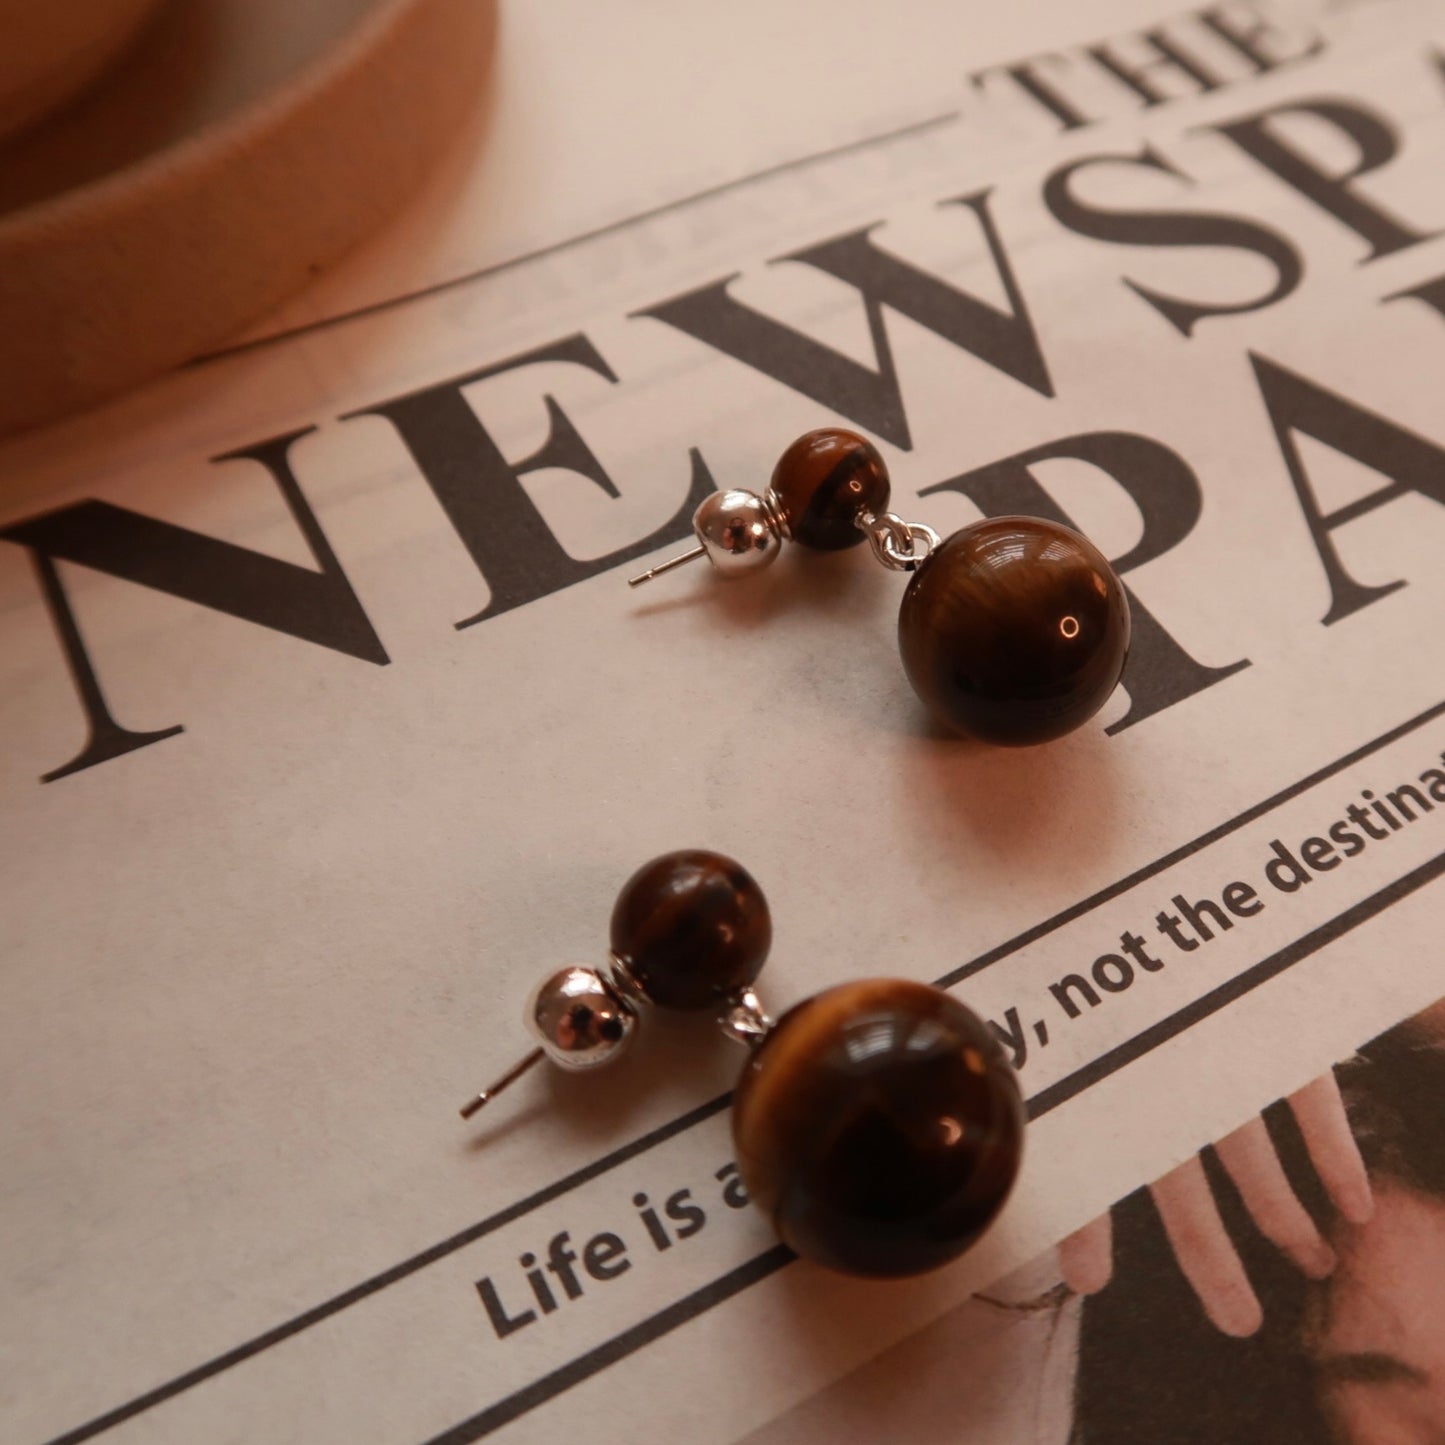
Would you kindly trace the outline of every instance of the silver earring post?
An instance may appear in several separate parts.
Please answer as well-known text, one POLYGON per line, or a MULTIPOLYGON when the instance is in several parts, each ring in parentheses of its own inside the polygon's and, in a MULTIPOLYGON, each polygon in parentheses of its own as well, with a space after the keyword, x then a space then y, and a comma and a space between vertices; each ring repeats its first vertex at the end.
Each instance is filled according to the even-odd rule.
POLYGON ((692 561, 706 556, 706 547, 699 545, 644 572, 628 580, 629 587, 635 587, 665 573, 692 561))
POLYGON ((466 1119, 471 1117, 489 1102, 543 1059, 545 1052, 542 1047, 537 1047, 497 1080, 481 1091, 460 1110, 461 1118, 466 1119))

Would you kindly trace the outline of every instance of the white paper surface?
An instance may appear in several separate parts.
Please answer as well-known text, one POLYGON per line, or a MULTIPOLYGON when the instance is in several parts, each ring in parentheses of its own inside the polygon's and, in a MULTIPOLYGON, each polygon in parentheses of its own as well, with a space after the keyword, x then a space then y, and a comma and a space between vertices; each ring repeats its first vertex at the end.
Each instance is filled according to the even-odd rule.
MULTIPOLYGON (((1441 312, 1398 295, 1445 273, 1439 12, 1400 0, 1281 20, 1280 53, 1322 34, 1313 57, 1149 108, 1084 69, 1079 101, 1110 112, 1067 132, 1023 96, 966 82, 981 66, 1158 19, 1160 6, 1099 5, 1019 14, 699 11, 686 22, 709 64, 678 64, 668 13, 596 18, 508 14, 494 133, 394 234, 257 333, 306 330, 198 365, 92 415, 0 447, 0 848, 5 976, 0 1134, 2 1433, 13 1440, 512 1440, 737 1439, 999 1276, 1445 989, 1438 953, 1442 807, 1285 894, 1263 875, 1275 839, 1290 848, 1443 763, 1441 312), (581 562, 634 545, 681 510, 695 448, 718 485, 760 486, 785 443, 810 425, 859 422, 639 311, 739 272, 732 295, 876 372, 880 364, 857 290, 785 255, 867 226, 876 246, 1002 312, 1011 304, 977 210, 956 200, 988 191, 985 207, 1027 308, 1054 395, 1030 388, 891 308, 883 316, 910 443, 882 438, 898 510, 946 532, 980 515, 964 494, 925 489, 1043 444, 1098 431, 1146 436, 1182 457, 1198 482, 1198 520, 1127 579, 1140 606, 1202 668, 1250 664, 1110 736, 1131 696, 1064 741, 1023 753, 970 746, 931 734, 898 666, 893 623, 902 581, 863 555, 791 556, 754 581, 724 587, 698 567, 629 594, 626 562, 459 630, 542 565, 522 544, 488 576, 469 551, 517 536, 527 509, 477 491, 470 522, 446 511, 482 473, 463 447, 450 488, 427 476, 380 406, 580 335, 607 366, 543 360, 469 383, 463 408, 514 467, 547 441, 549 396, 605 468, 618 495, 561 466, 528 473, 522 487, 554 546, 581 562), (728 1089, 740 1060, 707 1024, 654 1026, 632 1060, 595 1081, 533 1075, 464 1130, 454 1108, 523 1051, 519 1004, 542 970, 601 959, 614 893, 640 861, 683 845, 740 857, 768 891, 776 942, 762 985, 774 1010, 849 976, 953 976, 969 1005, 1033 1039, 1021 1082, 1038 1110, 1022 1180, 1003 1221, 958 1266, 909 1285, 865 1285, 770 1261, 766 1222, 723 1201, 728 1089), (315 571, 321 560, 259 460, 209 460, 304 430, 288 460, 339 572, 279 629, 126 578, 126 567, 167 565, 155 533, 117 563, 112 513, 64 531, 66 548, 99 547, 110 567, 65 561, 53 515, 92 498, 315 571), (1270 289, 1270 264, 1237 248, 1118 244, 1074 234, 1045 208, 1044 179, 1072 158, 1137 154, 1147 141, 1173 167, 1100 166, 1077 184, 1096 206, 1233 214, 1284 237, 1303 265, 1292 295, 1248 314, 1206 317, 1185 337, 1137 292, 1244 306, 1270 289), (1355 189, 1414 238, 1386 253, 1212 127, 1298 100, 1340 102, 1378 117, 1399 148, 1355 189), (1265 908, 1070 1020, 1051 992, 1168 906, 1251 882, 1265 908), (1298 443, 1318 513, 1358 508, 1327 535, 1357 589, 1404 583, 1326 627, 1334 591, 1262 400, 1261 364, 1347 402, 1342 434, 1298 443), (529 1305, 521 1257, 563 1232, 622 1236, 633 1267, 499 1339, 475 1285, 489 1277, 514 1315, 529 1305), (47 548, 110 712, 123 729, 185 731, 48 783, 86 743, 84 713, 35 569, 47 548), (690 1189, 709 1217, 696 1236, 653 1250, 631 1201, 690 1189), (660 110, 603 103, 630 74, 666 76, 660 110), (482 275, 333 324, 312 325, 474 270, 482 275), (1421 439, 1378 448, 1361 410, 1421 439), (349 644, 317 642, 318 617, 346 614, 349 644), (1396 469, 1387 476, 1343 455, 1353 445, 1396 469), (737 181, 624 225, 626 216, 737 181)), ((1161 535, 1105 470, 1067 457, 1038 463, 1035 479, 1113 559, 1161 535)), ((1324 172, 1362 164, 1349 138, 1319 112, 1282 119, 1276 131, 1324 172)), ((203 591, 237 562, 227 552, 186 583, 203 591)))

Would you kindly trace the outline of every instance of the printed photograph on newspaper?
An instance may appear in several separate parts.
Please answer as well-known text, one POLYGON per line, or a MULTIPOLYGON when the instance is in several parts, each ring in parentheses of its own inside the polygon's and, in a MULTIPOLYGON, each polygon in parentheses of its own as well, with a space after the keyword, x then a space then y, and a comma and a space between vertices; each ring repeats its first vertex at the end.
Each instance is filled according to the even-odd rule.
POLYGON ((1427 1445, 1445 1435, 1445 1010, 1444 999, 1370 1041, 1327 1073, 1131 1195, 1050 1251, 748 1438, 748 1445, 875 1441, 888 1432, 924 1445, 1158 1445, 1427 1445))

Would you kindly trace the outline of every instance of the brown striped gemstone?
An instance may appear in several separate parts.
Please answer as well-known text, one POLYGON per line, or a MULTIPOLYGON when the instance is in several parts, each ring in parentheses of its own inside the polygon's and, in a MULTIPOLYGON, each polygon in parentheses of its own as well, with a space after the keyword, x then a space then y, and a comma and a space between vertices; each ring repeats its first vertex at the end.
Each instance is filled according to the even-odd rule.
POLYGON ((759 885, 739 862, 707 850, 682 850, 655 859, 637 871, 619 893, 611 919, 611 948, 654 1004, 683 1010, 714 1008, 758 977, 772 941, 769 907, 759 885))
POLYGON ((842 550, 865 540, 854 520, 862 513, 878 514, 887 509, 891 489, 886 465, 876 449, 862 436, 842 428, 824 428, 808 432, 791 444, 779 459, 771 478, 771 491, 793 540, 817 550, 842 550))
POLYGON ((877 979, 848 983, 825 991, 785 1013, 745 1068, 734 1097, 733 1128, 739 1167, 753 1202, 770 1218, 782 1239, 799 1254, 839 1271, 866 1276, 903 1276, 934 1268, 968 1249, 998 1213, 1014 1181, 1021 1155, 1024 1113, 1015 1077, 986 1024, 951 995, 916 981, 877 979))
POLYGON ((937 718, 953 730, 996 744, 1027 745, 1055 739, 1082 724, 1101 708, 1119 682, 1131 637, 1128 601, 1118 577, 1098 549, 1074 530, 1037 517, 998 517, 969 526, 950 536, 910 578, 899 612, 899 641, 904 667, 915 691, 937 718))

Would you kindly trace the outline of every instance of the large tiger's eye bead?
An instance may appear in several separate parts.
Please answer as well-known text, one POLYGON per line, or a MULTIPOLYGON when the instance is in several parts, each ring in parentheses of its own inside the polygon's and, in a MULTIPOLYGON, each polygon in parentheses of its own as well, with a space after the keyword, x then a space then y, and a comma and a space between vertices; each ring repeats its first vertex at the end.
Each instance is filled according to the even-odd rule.
POLYGON ((785 450, 775 467, 770 484, 772 496, 793 540, 818 550, 841 550, 865 540, 854 520, 862 513, 879 514, 887 509, 891 489, 886 465, 876 449, 862 436, 842 428, 822 428, 802 435, 785 450))
POLYGON ((966 1250, 1000 1211, 1020 1163, 1024 1114, 1016 1079, 985 1023, 943 991, 913 981, 882 979, 843 984, 803 1002, 782 1017, 743 1071, 734 1099, 733 1128, 739 1167, 753 1202, 769 1216, 782 1239, 798 1253, 830 1268, 868 1276, 903 1276, 936 1267, 966 1250))
POLYGON ((914 574, 905 591, 899 615, 899 643, 905 670, 916 692, 937 718, 956 730, 995 744, 1028 745, 1059 737, 1089 719, 1114 692, 1126 659, 1130 636, 1129 607, 1122 585, 1103 555, 1088 540, 1069 528, 1035 517, 999 517, 971 525, 950 536, 914 574))
POLYGON ((610 947, 652 1003, 681 1010, 713 1008, 758 977, 771 944, 771 917, 763 892, 747 870, 730 858, 705 850, 685 850, 660 856, 637 871, 620 892, 611 917, 610 947))

